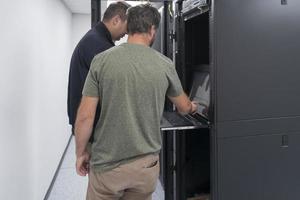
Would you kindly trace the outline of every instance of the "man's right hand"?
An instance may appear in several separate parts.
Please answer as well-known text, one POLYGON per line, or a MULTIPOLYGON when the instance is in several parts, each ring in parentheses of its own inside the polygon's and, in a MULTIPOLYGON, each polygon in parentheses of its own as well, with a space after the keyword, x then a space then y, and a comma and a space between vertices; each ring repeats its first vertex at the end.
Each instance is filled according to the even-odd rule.
POLYGON ((192 101, 191 103, 192 107, 191 110, 191 114, 193 114, 197 111, 198 107, 198 103, 196 101, 192 101))
POLYGON ((190 101, 190 100, 184 92, 182 92, 179 96, 173 97, 169 97, 169 98, 176 107, 179 113, 183 114, 187 114, 192 113, 196 111, 198 106, 197 105, 194 101, 194 103, 190 101))
POLYGON ((76 165, 76 171, 78 175, 82 176, 86 176, 89 172, 89 168, 90 154, 87 152, 86 152, 81 155, 82 156, 77 156, 76 165))

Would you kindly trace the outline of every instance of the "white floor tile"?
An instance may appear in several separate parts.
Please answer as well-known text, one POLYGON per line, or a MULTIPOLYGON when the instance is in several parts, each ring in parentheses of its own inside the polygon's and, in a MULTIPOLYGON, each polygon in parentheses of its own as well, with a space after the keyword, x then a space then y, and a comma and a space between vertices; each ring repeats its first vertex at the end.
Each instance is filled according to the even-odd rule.
POLYGON ((68 148, 63 162, 61 166, 61 169, 71 168, 75 169, 76 156, 75 153, 75 140, 73 136, 70 142, 69 147, 70 148, 68 148))
POLYGON ((81 177, 77 175, 75 169, 70 168, 68 169, 61 169, 59 172, 58 176, 54 185, 52 191, 48 200, 84 200, 86 195, 86 190, 88 181, 88 177, 81 177))

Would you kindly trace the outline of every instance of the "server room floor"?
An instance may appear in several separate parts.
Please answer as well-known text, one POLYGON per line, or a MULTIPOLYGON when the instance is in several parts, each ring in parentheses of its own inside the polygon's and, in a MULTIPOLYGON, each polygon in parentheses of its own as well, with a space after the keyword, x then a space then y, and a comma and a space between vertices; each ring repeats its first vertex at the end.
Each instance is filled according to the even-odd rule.
MULTIPOLYGON (((76 161, 75 152, 75 139, 73 136, 70 143, 65 156, 52 189, 48 198, 48 200, 84 200, 86 195, 86 190, 88 181, 87 177, 81 177, 76 174, 75 167, 75 159, 76 161)), ((164 192, 160 182, 158 182, 156 190, 153 195, 153 200, 164 200, 164 192)))

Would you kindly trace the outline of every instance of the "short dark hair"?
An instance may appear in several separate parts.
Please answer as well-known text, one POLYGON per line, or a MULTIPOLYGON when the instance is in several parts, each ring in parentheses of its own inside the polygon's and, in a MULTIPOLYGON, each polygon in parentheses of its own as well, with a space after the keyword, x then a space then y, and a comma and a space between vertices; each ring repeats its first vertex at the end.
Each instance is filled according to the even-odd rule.
POLYGON ((111 3, 108 7, 104 13, 103 18, 103 22, 108 21, 114 17, 118 15, 119 15, 122 20, 125 21, 127 18, 126 14, 127 10, 130 6, 129 4, 124 1, 119 1, 115 3, 111 3))
POLYGON ((157 9, 153 7, 149 4, 142 4, 137 6, 129 8, 127 12, 127 30, 128 34, 141 33, 148 33, 152 26, 154 25, 154 26, 156 30, 159 26, 161 16, 157 9))

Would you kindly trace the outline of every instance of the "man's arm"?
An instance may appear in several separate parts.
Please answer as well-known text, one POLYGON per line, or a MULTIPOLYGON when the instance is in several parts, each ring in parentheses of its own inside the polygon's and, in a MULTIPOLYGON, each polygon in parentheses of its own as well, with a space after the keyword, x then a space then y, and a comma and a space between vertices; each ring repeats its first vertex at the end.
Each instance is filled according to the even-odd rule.
POLYGON ((181 114, 185 114, 194 113, 197 109, 197 104, 195 102, 191 102, 187 96, 183 91, 179 96, 174 97, 170 97, 169 95, 169 98, 176 107, 181 114))
POLYGON ((97 106, 98 105, 99 97, 93 97, 83 96, 79 107, 76 119, 75 128, 76 151, 76 158, 77 156, 76 167, 77 173, 82 176, 84 176, 88 173, 88 169, 89 155, 86 150, 87 144, 92 133, 94 120, 97 106))

